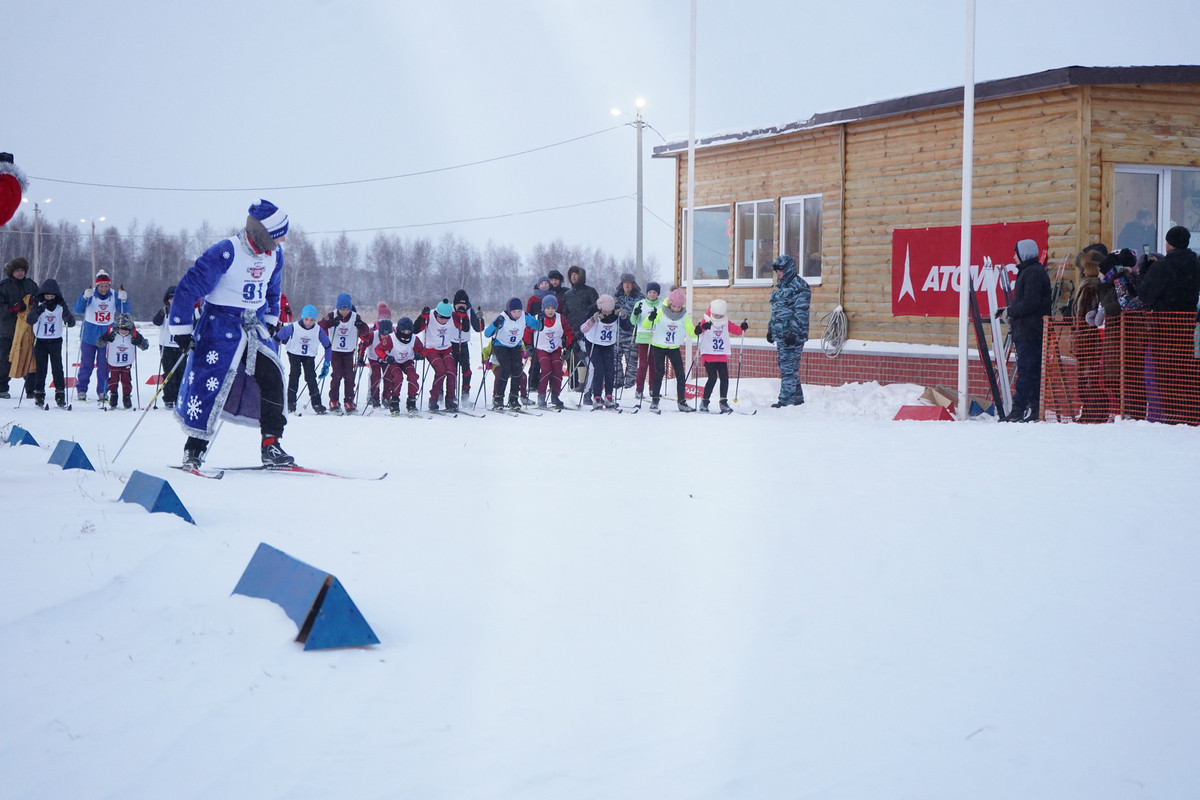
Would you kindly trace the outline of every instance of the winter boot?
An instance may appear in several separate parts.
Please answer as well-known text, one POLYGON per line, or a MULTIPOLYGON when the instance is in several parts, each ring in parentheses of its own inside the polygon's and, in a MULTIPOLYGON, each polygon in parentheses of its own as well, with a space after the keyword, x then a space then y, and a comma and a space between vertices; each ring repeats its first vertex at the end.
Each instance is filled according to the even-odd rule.
POLYGON ((690 413, 695 410, 684 400, 681 399, 677 401, 677 408, 679 412, 686 413, 690 413))
POLYGON ((328 410, 325 406, 319 403, 313 403, 311 407, 315 414, 320 415, 326 414, 328 410))
POLYGON ((123 409, 132 409, 132 399, 130 395, 124 395, 122 399, 123 409))
POLYGON ((709 399, 705 398, 701 400, 699 410, 700 412, 709 413, 710 411, 710 403, 709 399))
POLYGON ((604 403, 604 407, 608 409, 614 409, 618 408, 618 403, 614 399, 612 395, 606 395, 604 403))
POLYGON ((725 414, 729 414, 733 413, 733 410, 729 404, 726 399, 723 398, 719 401, 720 413, 725 414))
POLYGON ((548 409, 548 406, 545 393, 538 393, 537 407, 543 410, 548 409))
POLYGON ((551 400, 551 405, 555 408, 561 410, 565 408, 565 404, 563 403, 558 395, 552 395, 551 400))
POLYGON ((40 408, 44 408, 46 404, 45 401, 45 396, 44 392, 40 391, 35 391, 33 397, 36 406, 40 408))
POLYGON ((387 408, 392 416, 399 416, 400 414, 399 402, 398 398, 394 398, 387 401, 387 408))
POLYGON ((417 402, 415 397, 408 397, 406 400, 406 412, 413 413, 417 411, 417 402))
POLYGON ((504 404, 502 396, 493 396, 493 400, 492 409, 495 411, 500 411, 504 410, 504 404))
POLYGON ((635 394, 635 399, 640 402, 644 400, 644 393, 641 391, 637 391, 635 394))
POLYGON ((289 414, 296 414, 297 406, 295 401, 288 401, 287 406, 287 410, 289 414))
POLYGON ((522 406, 518 397, 514 396, 510 396, 508 402, 508 408, 511 410, 518 411, 522 410, 522 406))
POLYGON ((337 399, 331 399, 328 410, 332 412, 337 413, 340 411, 339 402, 337 399))
POLYGON ((586 405, 592 405, 592 400, 591 396, 585 395, 583 399, 583 404, 586 405))
POLYGON ((346 414, 350 414, 356 411, 356 406, 354 402, 350 400, 345 400, 343 407, 346 414))
POLYGON ((56 405, 60 408, 66 407, 66 395, 65 391, 55 391, 55 397, 56 405))
POLYGON ((279 438, 274 436, 264 436, 262 440, 261 453, 262 462, 264 466, 273 467, 293 466, 295 463, 295 459, 283 451, 279 443, 279 438))
POLYGON ((115 409, 117 406, 117 402, 118 396, 116 390, 109 392, 108 401, 108 405, 110 409, 115 409))
POLYGON ((447 412, 456 413, 458 410, 458 404, 455 398, 447 397, 445 400, 445 408, 447 412))
POLYGON ((87 395, 85 390, 81 390, 77 392, 77 400, 84 403, 87 399, 87 395))
POLYGON ((208 444, 205 440, 190 436, 185 444, 185 453, 182 466, 192 469, 199 469, 203 461, 206 449, 208 444))
POLYGON ((427 407, 430 412, 436 412, 440 411, 440 403, 436 400, 429 400, 427 407))
POLYGON ((522 406, 529 406, 533 404, 529 397, 527 393, 522 393, 519 398, 519 401, 522 406))
POLYGON ((0 399, 11 399, 11 394, 6 390, 4 391, 0 391, 0 399))
POLYGON ((656 396, 652 396, 650 407, 650 410, 654 411, 659 409, 660 398, 656 396))

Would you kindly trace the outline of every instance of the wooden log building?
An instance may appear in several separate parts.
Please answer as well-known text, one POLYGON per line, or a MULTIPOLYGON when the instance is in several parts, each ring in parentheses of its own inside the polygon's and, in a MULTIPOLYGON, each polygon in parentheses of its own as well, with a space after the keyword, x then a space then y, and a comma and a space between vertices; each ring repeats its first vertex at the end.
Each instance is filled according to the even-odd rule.
MULTIPOLYGON (((697 140, 695 154, 696 246, 693 311, 697 319, 715 296, 727 299, 732 319, 749 318, 758 337, 764 336, 774 258, 783 251, 794 256, 813 289, 811 342, 802 365, 802 380, 818 383, 871 380, 953 384, 957 331, 958 228, 961 216, 963 89, 959 87, 829 112, 786 125, 723 134, 697 140), (841 303, 853 344, 837 361, 819 357, 823 318, 841 303)), ((976 85, 972 269, 977 269, 985 256, 1014 273, 1012 248, 1018 238, 1036 238, 1052 266, 1093 241, 1161 252, 1166 230, 1177 224, 1200 229, 1200 67, 1068 67, 976 85)), ((684 283, 688 147, 686 140, 655 147, 654 158, 676 158, 676 282, 684 283)), ((745 374, 773 375, 773 356, 764 348, 745 374)), ((1059 302, 1065 302, 1076 274, 1071 263, 1059 302)))

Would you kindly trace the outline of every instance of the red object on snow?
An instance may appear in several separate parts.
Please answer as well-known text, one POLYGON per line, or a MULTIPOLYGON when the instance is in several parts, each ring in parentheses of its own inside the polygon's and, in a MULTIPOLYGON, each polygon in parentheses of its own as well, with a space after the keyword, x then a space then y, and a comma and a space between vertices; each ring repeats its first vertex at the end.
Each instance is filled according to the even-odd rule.
POLYGON ((942 406, 910 405, 901 406, 893 420, 936 421, 953 421, 954 417, 950 409, 942 406))

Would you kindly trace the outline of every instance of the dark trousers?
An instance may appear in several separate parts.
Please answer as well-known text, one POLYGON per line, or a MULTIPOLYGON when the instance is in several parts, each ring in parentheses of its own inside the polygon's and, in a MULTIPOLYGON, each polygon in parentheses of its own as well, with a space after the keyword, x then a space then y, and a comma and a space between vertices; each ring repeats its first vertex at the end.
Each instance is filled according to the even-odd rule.
POLYGON ((315 356, 302 356, 288 352, 289 372, 287 399, 289 409, 294 409, 297 404, 299 382, 302 372, 310 399, 310 403, 315 407, 320 405, 320 397, 319 390, 315 376, 315 356))
POLYGON ((649 384, 652 388, 656 382, 656 374, 654 370, 654 363, 650 353, 651 346, 647 341, 636 345, 638 353, 636 358, 637 362, 636 371, 636 391, 640 393, 643 389, 647 376, 647 372, 649 375, 649 384))
POLYGON ((533 360, 539 364, 539 382, 537 386, 538 397, 544 397, 549 389, 552 398, 558 398, 561 390, 562 382, 562 368, 561 364, 562 350, 561 348, 551 352, 535 351, 536 356, 533 360))
POLYGON ((107 380, 107 392, 111 395, 115 396, 119 385, 122 390, 122 396, 128 398, 132 394, 131 366, 123 366, 115 367, 110 365, 107 380))
POLYGON ((504 347, 494 344, 491 357, 498 363, 499 370, 493 391, 493 400, 500 401, 503 397, 506 382, 511 381, 511 386, 509 390, 509 400, 514 402, 517 398, 523 373, 522 366, 521 347, 504 347))
POLYGON ((332 351, 331 356, 331 380, 329 392, 330 403, 338 404, 339 396, 344 386, 344 395, 346 402, 354 403, 354 352, 348 352, 332 351))
POLYGON ((615 379, 615 360, 614 355, 615 345, 592 345, 590 357, 592 377, 591 382, 591 392, 594 398, 598 399, 603 395, 611 397, 614 391, 615 379))
POLYGON ((470 361, 470 356, 469 343, 465 342, 461 342, 452 344, 451 351, 461 379, 461 397, 469 398, 472 372, 470 361))
POLYGON ((37 339, 34 346, 34 354, 36 365, 36 372, 34 380, 35 397, 45 397, 45 382, 48 366, 53 376, 56 400, 65 398, 66 384, 64 376, 62 353, 63 341, 60 337, 53 339, 37 339))
POLYGON ((1035 419, 1040 413, 1040 391, 1042 367, 1042 338, 1033 339, 1014 341, 1017 361, 1017 374, 1015 390, 1013 396, 1013 410, 1028 410, 1035 419))
POLYGON ((180 360, 183 352, 177 347, 162 347, 160 353, 161 373, 165 383, 162 389, 162 396, 165 403, 174 404, 177 400, 180 384, 184 370, 184 364, 180 364, 176 369, 176 365, 180 360))
POLYGON ((719 379, 720 385, 720 399, 725 400, 727 396, 729 382, 728 363, 724 361, 708 361, 704 363, 707 379, 702 398, 707 401, 711 396, 715 384, 719 379))
POLYGON ((650 347, 653 366, 652 374, 654 378, 651 387, 652 398, 656 399, 660 398, 663 381, 665 376, 665 362, 669 360, 675 375, 677 394, 677 399, 680 403, 685 401, 686 376, 679 348, 662 348, 652 345, 650 347))

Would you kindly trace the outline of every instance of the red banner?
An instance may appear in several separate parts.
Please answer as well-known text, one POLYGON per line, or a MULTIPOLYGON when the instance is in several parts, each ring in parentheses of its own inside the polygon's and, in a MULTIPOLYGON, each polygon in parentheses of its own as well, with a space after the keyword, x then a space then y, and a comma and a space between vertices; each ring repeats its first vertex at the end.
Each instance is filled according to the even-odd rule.
MULTIPOLYGON (((893 230, 892 257, 892 316, 924 316, 957 317, 959 313, 959 296, 960 226, 893 230)), ((988 308, 986 294, 989 282, 995 282, 997 272, 983 272, 984 259, 989 257, 994 266, 1006 268, 1011 282, 1016 276, 1015 243, 1022 239, 1034 239, 1044 262, 1048 241, 1048 221, 972 225, 970 270, 982 309, 988 308)))

